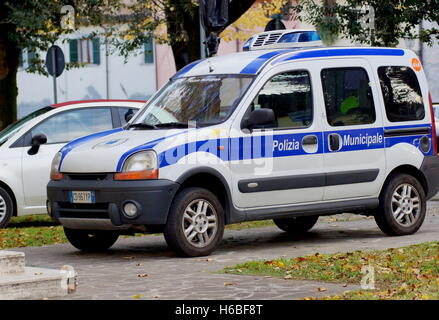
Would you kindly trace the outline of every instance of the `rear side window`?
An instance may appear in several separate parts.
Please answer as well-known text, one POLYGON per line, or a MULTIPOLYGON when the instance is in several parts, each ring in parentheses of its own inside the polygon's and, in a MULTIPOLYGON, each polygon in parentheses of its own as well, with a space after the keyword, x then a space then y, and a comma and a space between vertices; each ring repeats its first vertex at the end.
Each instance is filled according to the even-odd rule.
POLYGON ((92 133, 108 130, 113 128, 111 112, 111 108, 85 108, 81 109, 75 109, 59 113, 45 120, 33 128, 31 132, 32 137, 38 134, 42 134, 46 135, 48 144, 65 143, 73 140, 82 136, 88 135, 92 133))
POLYGON ((388 120, 392 122, 421 120, 425 118, 425 113, 421 91, 419 83, 415 73, 411 68, 403 66, 384 66, 378 68, 378 73, 388 120))
POLYGON ((355 67, 353 68, 339 68, 323 69, 321 73, 327 120, 331 126, 343 126, 369 124, 375 122, 376 117, 372 94, 369 84, 369 80, 368 75, 365 69, 355 67))

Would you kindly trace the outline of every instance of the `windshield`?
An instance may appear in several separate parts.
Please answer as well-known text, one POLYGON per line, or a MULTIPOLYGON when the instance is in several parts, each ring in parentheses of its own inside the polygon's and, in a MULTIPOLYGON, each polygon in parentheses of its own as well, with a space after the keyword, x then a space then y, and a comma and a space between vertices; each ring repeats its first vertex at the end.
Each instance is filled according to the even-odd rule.
POLYGON ((200 76, 176 79, 170 82, 137 117, 131 127, 148 127, 150 128, 170 126, 183 126, 189 122, 196 122, 196 126, 204 126, 222 123, 229 117, 236 107, 245 92, 253 80, 253 76, 231 75, 210 75, 208 76, 200 76))
POLYGON ((4 144, 7 140, 23 127, 27 122, 51 110, 53 110, 53 107, 47 106, 49 107, 45 107, 33 112, 12 124, 7 127, 1 131, 0 132, 0 146, 4 144))

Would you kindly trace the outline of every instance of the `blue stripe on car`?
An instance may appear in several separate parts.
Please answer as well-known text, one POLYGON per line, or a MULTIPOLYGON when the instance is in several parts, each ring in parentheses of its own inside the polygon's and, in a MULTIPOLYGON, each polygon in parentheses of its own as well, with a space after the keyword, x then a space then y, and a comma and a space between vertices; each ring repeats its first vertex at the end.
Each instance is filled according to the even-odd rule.
POLYGON ((129 150, 123 154, 119 160, 116 168, 116 172, 120 172, 126 159, 131 155, 140 151, 142 151, 152 149, 159 143, 169 138, 177 136, 188 132, 190 130, 186 130, 182 132, 178 132, 178 133, 153 140, 129 150))
MULTIPOLYGON (((407 136, 384 137, 384 128, 378 128, 330 131, 322 132, 312 132, 292 134, 281 134, 266 136, 258 136, 216 139, 198 141, 182 144, 171 148, 159 154, 159 159, 160 167, 165 167, 176 163, 183 158, 193 153, 200 152, 210 153, 224 161, 228 161, 252 159, 306 155, 340 152, 345 152, 374 149, 389 148, 400 143, 407 143, 415 146, 419 149, 419 139, 426 135, 422 134, 407 136), (316 152, 310 153, 303 148, 302 143, 302 137, 315 134, 318 138, 318 146, 316 152), (339 134, 342 142, 340 150, 336 151, 330 151, 328 145, 328 136, 335 133, 339 134)), ((432 155, 431 147, 427 153, 421 151, 424 155, 432 155)), ((403 126, 409 128, 420 127, 418 126, 403 126)), ((398 127, 386 127, 394 129, 398 127)), ((431 133, 428 136, 431 141, 431 133)))
POLYGON ((292 51, 290 50, 278 50, 280 51, 275 51, 263 54, 254 60, 241 70, 240 74, 255 74, 260 70, 262 66, 268 62, 271 59, 281 54, 292 51))
POLYGON ((188 72, 202 61, 203 60, 198 60, 189 64, 184 67, 179 71, 171 78, 176 79, 180 77, 181 77, 188 72))
POLYGON ((78 139, 74 140, 63 147, 60 151, 62 153, 60 162, 58 170, 59 169, 60 171, 63 160, 70 151, 79 146, 94 139, 110 135, 112 134, 123 130, 123 128, 116 128, 118 129, 114 129, 106 131, 96 133, 86 136, 82 137, 78 139))
POLYGON ((347 56, 404 56, 404 50, 400 49, 386 48, 339 48, 337 49, 327 49, 308 51, 299 51, 275 60, 271 64, 273 65, 281 62, 295 60, 299 59, 314 58, 326 57, 347 56))

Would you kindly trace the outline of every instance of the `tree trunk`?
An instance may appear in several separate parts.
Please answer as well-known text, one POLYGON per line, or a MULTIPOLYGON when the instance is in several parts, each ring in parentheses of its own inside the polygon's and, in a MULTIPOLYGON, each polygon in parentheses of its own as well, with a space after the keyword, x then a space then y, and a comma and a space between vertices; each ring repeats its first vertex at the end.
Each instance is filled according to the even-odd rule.
POLYGON ((176 70, 179 70, 191 62, 200 59, 200 29, 199 16, 194 12, 193 16, 188 15, 184 17, 184 21, 180 21, 183 31, 174 23, 171 20, 168 24, 168 30, 169 34, 174 34, 177 32, 182 32, 186 34, 185 41, 172 42, 171 46, 173 53, 176 66, 176 70))
MULTIPOLYGON (((186 36, 184 41, 172 42, 171 45, 177 70, 179 70, 189 63, 200 59, 200 34, 199 11, 199 7, 194 7, 192 14, 186 14, 182 15, 182 21, 176 21, 169 18, 172 14, 168 14, 168 34, 173 35, 183 32, 186 36)), ((233 0, 229 2, 229 22, 224 28, 233 23, 243 15, 255 2, 255 0, 233 0)))
POLYGON ((9 30, 4 30, 7 28, 0 27, 0 130, 16 120, 17 116, 17 97, 18 95, 17 80, 16 81, 19 59, 20 50, 15 44, 8 41, 7 37, 9 30))

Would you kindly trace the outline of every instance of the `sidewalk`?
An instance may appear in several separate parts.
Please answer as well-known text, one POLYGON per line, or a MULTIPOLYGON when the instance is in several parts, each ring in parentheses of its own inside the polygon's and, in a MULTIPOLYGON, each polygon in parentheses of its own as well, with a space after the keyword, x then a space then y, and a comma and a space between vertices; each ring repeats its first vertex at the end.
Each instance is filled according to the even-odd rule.
POLYGON ((25 253, 28 265, 34 266, 58 268, 67 264, 73 266, 79 275, 79 284, 77 292, 63 299, 133 299, 133 296, 144 299, 298 299, 308 296, 316 296, 337 294, 357 287, 306 281, 298 281, 249 276, 240 276, 216 273, 224 267, 250 260, 276 258, 282 256, 291 257, 317 253, 328 253, 343 251, 383 249, 430 241, 439 240, 439 202, 431 201, 429 207, 426 219, 422 228, 414 235, 402 237, 387 237, 377 227, 374 220, 365 218, 344 222, 334 222, 327 218, 320 222, 306 235, 298 239, 291 239, 283 232, 274 227, 226 231, 224 240, 219 250, 209 257, 199 258, 178 258, 168 249, 162 236, 150 236, 120 239, 109 252, 101 254, 88 254, 80 252, 67 244, 41 247, 14 249, 25 253), (325 287, 327 291, 319 292, 318 287, 325 287))

